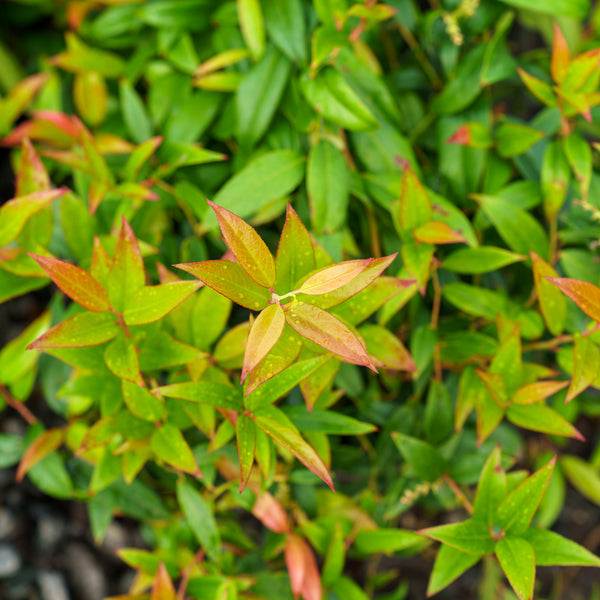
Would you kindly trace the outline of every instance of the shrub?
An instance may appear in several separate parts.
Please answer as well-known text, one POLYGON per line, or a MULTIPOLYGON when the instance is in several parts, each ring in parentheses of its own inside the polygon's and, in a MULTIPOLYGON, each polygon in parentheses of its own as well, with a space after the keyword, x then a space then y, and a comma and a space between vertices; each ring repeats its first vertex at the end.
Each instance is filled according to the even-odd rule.
POLYGON ((599 84, 598 11, 587 1, 494 0, 357 2, 342 0, 172 0, 50 3, 40 0, 6 5, 0 125, 3 146, 11 147, 16 183, 13 197, 0 208, 0 300, 7 301, 55 283, 48 307, 0 351, 0 402, 5 411, 17 410, 28 424, 27 435, 0 433, 1 463, 54 497, 85 502, 94 539, 100 542, 113 518, 124 515, 139 521, 148 549, 121 549, 118 554, 137 574, 128 598, 271 599, 403 599, 411 579, 378 565, 382 554, 431 562, 428 595, 442 591, 483 558, 487 599, 503 589, 502 571, 518 599, 534 598, 536 565, 600 566, 597 556, 559 533, 567 482, 595 504, 600 501, 595 425, 599 368, 600 270, 596 257, 600 188, 596 165, 599 84), (52 417, 44 424, 26 402, 40 391, 52 417), (45 33, 43 46, 27 32, 45 33))

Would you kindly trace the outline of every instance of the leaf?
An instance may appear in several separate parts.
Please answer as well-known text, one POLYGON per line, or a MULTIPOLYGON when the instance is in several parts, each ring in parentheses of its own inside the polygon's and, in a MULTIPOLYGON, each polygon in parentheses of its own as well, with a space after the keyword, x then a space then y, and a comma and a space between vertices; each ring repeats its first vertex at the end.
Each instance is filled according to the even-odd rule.
MULTIPOLYGON (((213 198, 213 203, 231 211, 241 218, 246 218, 252 215, 275 200, 285 197, 299 185, 305 174, 305 158, 297 152, 292 150, 276 150, 261 155, 248 163, 245 167, 228 180, 213 198)), ((203 225, 207 230, 214 228, 217 222, 215 217, 210 214, 205 217, 203 225)))
POLYGON ((525 386, 517 390, 512 399, 512 403, 520 405, 530 405, 536 403, 538 403, 561 390, 569 384, 567 381, 539 381, 525 386))
POLYGON ((477 491, 473 507, 473 518, 481 521, 489 526, 493 525, 497 510, 506 495, 507 484, 506 475, 501 463, 502 455, 500 447, 496 446, 488 458, 480 475, 477 491))
POLYGON ((590 9, 590 0, 549 0, 541 4, 535 0, 500 0, 504 3, 519 8, 524 8, 536 12, 543 13, 554 16, 561 15, 582 19, 587 15, 590 9))
POLYGON ((23 478, 32 468, 62 445, 65 438, 65 431, 62 429, 49 429, 41 433, 27 448, 21 457, 15 478, 17 482, 21 482, 23 478))
POLYGON ((272 304, 263 310, 258 316, 251 327, 248 337, 241 376, 242 383, 248 375, 269 352, 280 338, 283 332, 286 321, 284 312, 280 305, 276 304, 272 304))
POLYGON ((88 272, 81 268, 64 261, 49 257, 28 253, 44 270, 59 288, 73 300, 85 308, 93 312, 104 312, 110 308, 107 292, 97 280, 88 272))
POLYGON ((65 188, 51 190, 37 191, 12 199, 7 202, 0 207, 0 247, 4 246, 15 240, 21 232, 29 219, 35 214, 69 191, 65 188))
POLYGON ((322 570, 322 581, 327 585, 337 580, 343 572, 346 556, 345 539, 345 535, 340 522, 336 520, 333 530, 327 549, 322 570))
POLYGON ((119 333, 120 329, 117 324, 117 316, 110 312, 96 313, 82 312, 75 315, 53 327, 29 345, 28 349, 35 349, 81 347, 92 346, 104 343, 112 339, 119 333))
POLYGON ((309 295, 320 295, 335 291, 349 283, 353 280, 369 266, 373 259, 344 261, 323 267, 313 274, 308 277, 296 291, 309 295))
POLYGON ((153 422, 160 420, 163 417, 165 408, 161 398, 135 383, 124 379, 121 382, 121 386, 123 399, 127 407, 133 415, 142 419, 153 422))
POLYGON ((216 382, 201 381, 197 382, 186 382, 176 383, 156 388, 156 392, 163 396, 182 399, 193 402, 198 402, 221 408, 239 411, 243 410, 242 398, 240 392, 231 386, 216 382))
POLYGON ((522 538, 516 537, 512 538, 505 537, 497 542, 495 552, 500 564, 510 583, 516 593, 519 600, 533 600, 533 590, 535 579, 535 554, 533 548, 529 542, 522 538))
POLYGON ((94 71, 106 77, 117 77, 123 74, 126 69, 126 63, 116 54, 90 47, 85 44, 72 32, 65 33, 67 46, 67 50, 60 53, 54 56, 50 59, 50 63, 67 71, 75 73, 84 73, 90 71, 94 71))
POLYGON ((577 133, 574 132, 563 138, 563 149, 570 166, 579 182, 583 199, 587 198, 591 181, 593 160, 592 153, 589 143, 577 133))
POLYGON ((437 526, 420 530, 418 533, 439 541, 465 553, 479 557, 484 555, 493 553, 495 544, 486 524, 470 519, 469 520, 454 524, 437 526))
POLYGON ((433 215, 433 209, 427 191, 411 168, 409 166, 405 166, 402 173, 402 184, 399 203, 398 204, 398 222, 402 232, 410 232, 430 221, 433 215))
POLYGON ((314 410, 309 413, 305 406, 284 407, 284 412, 291 420, 298 429, 304 432, 315 431, 321 432, 330 435, 363 435, 377 430, 377 427, 369 423, 361 422, 354 418, 333 411, 321 410, 314 410))
POLYGON ((239 491, 240 495, 246 486, 252 470, 254 462, 256 443, 256 426, 253 420, 244 414, 239 414, 236 423, 236 433, 240 470, 239 491))
POLYGON ((130 326, 152 323, 161 319, 201 286, 200 282, 190 281, 177 281, 158 285, 143 287, 129 297, 126 308, 123 313, 125 323, 130 326))
POLYGON ((495 525, 501 528, 507 536, 518 536, 524 534, 529 526, 543 496, 551 476, 556 461, 556 457, 524 481, 513 490, 509 494, 502 502, 498 508, 495 521, 495 525))
POLYGON ((543 566, 551 566, 555 565, 566 566, 589 566, 600 567, 600 559, 582 546, 554 532, 533 527, 528 529, 522 537, 530 543, 534 549, 536 565, 543 566))
POLYGON ((550 222, 556 219, 566 199, 571 177, 571 173, 569 165, 563 149, 563 145, 559 140, 554 140, 547 145, 543 157, 541 173, 541 177, 544 211, 546 216, 546 220, 550 222))
POLYGON ((433 482, 437 480, 448 470, 448 466, 445 460, 435 447, 426 442, 410 436, 397 432, 392 432, 392 438, 394 442, 405 461, 415 472, 418 476, 426 481, 433 482))
POLYGON ((261 6, 259 0, 236 0, 239 24, 245 42, 251 54, 255 61, 259 59, 263 54, 265 50, 265 29, 261 6))
POLYGON ((159 566, 153 581, 150 600, 177 600, 175 589, 167 570, 163 562, 160 562, 159 566))
POLYGON ((16 120, 26 109, 48 80, 50 73, 44 72, 32 75, 23 79, 10 88, 9 93, 0 102, 0 136, 4 136, 16 120))
POLYGON ((348 166, 341 150, 328 140, 320 139, 311 149, 308 157, 306 181, 307 189, 310 205, 311 221, 315 232, 330 233, 341 228, 346 220, 350 189, 350 173, 348 166))
POLYGON ((463 235, 453 230, 445 222, 433 220, 425 223, 414 229, 412 233, 415 241, 427 244, 449 244, 466 242, 467 241, 463 235))
POLYGON ((121 379, 125 379, 133 382, 141 386, 145 385, 139 369, 139 365, 137 351, 132 338, 127 338, 123 333, 112 341, 104 350, 104 361, 109 370, 115 375, 121 379))
POLYGON ((286 210, 286 218, 279 242, 276 257, 276 263, 277 279, 274 286, 276 293, 283 294, 291 291, 299 280, 315 268, 315 262, 314 251, 308 231, 290 204, 288 202, 286 210))
POLYGON ((368 323, 363 325, 359 328, 359 332, 364 340, 368 351, 374 357, 381 362, 382 368, 412 372, 416 372, 417 368, 412 356, 397 337, 387 329, 378 325, 368 323))
POLYGON ((356 364, 366 366, 372 370, 377 372, 363 345, 349 328, 334 316, 313 305, 302 302, 296 302, 286 313, 286 321, 297 333, 327 350, 356 364))
POLYGON ((545 322, 550 332, 555 336, 560 334, 564 328, 567 316, 567 303, 565 299, 556 288, 548 280, 548 278, 557 277, 558 273, 546 262, 533 252, 531 252, 531 256, 536 292, 538 296, 541 311, 545 322))
POLYGON ((306 61, 306 31, 303 7, 300 0, 269 0, 263 4, 266 29, 270 38, 288 58, 302 66, 306 61))
POLYGON ((574 369, 565 402, 569 402, 593 383, 596 379, 600 370, 600 351, 597 345, 588 338, 576 333, 574 336, 573 357, 574 369))
POLYGON ((479 555, 468 554, 447 545, 442 545, 438 551, 427 589, 427 598, 434 595, 449 585, 480 560, 479 555))
POLYGON ((582 311, 595 321, 600 322, 600 288, 588 282, 569 278, 549 277, 548 280, 558 287, 564 293, 576 303, 582 311))
POLYGON ((308 468, 326 483, 334 491, 332 479, 327 469, 321 459, 315 451, 301 436, 296 428, 282 411, 270 406, 262 406, 254 412, 254 423, 276 442, 291 452, 308 468))
POLYGON ((179 470, 187 472, 197 477, 202 477, 202 476, 192 452, 180 429, 170 423, 166 423, 156 429, 153 433, 150 439, 150 446, 152 450, 159 459, 179 470))
MULTIPOLYGON (((22 141, 21 156, 17 176, 15 195, 16 198, 34 193, 40 191, 49 191, 51 187, 50 179, 45 167, 36 152, 30 140, 26 138, 22 141)), ((3 209, 0 209, 0 217, 4 218, 3 209)), ((4 244, 0 241, 0 246, 4 244)), ((53 190, 56 192, 60 190, 53 190)))
POLYGON ((526 152, 535 144, 546 136, 543 132, 521 124, 504 121, 498 126, 496 133, 496 142, 499 155, 504 158, 509 158, 521 155, 526 152))
POLYGON ((266 245, 255 230, 242 219, 230 211, 219 206, 212 202, 207 201, 215 213, 226 244, 234 255, 237 261, 254 281, 264 287, 269 288, 274 284, 276 277, 276 271, 275 262, 266 245))
POLYGON ((581 441, 585 439, 579 431, 566 419, 560 413, 544 404, 520 405, 515 404, 509 407, 506 413, 507 418, 516 425, 523 428, 553 435, 557 435, 575 438, 581 441))
POLYGON ((119 95, 122 115, 130 137, 135 143, 139 144, 151 138, 152 134, 152 124, 146 112, 145 106, 142 100, 132 85, 128 80, 123 78, 119 82, 119 95))
POLYGON ((585 497, 596 504, 600 506, 600 477, 598 470, 585 461, 576 456, 564 454, 560 458, 560 465, 565 475, 571 484, 585 497))
POLYGON ((195 488, 184 480, 180 480, 177 484, 176 492, 177 494, 177 500, 182 509, 189 526, 197 540, 206 551, 211 560, 216 561, 220 561, 221 547, 221 543, 219 531, 216 522, 213 508, 195 488))
POLYGON ((268 289, 257 284, 238 263, 224 260, 210 260, 196 263, 178 264, 174 266, 192 274, 213 289, 234 302, 252 310, 261 310, 267 307, 271 300, 271 295, 268 289))
POLYGON ((560 85, 563 81, 567 73, 571 59, 568 45, 564 36, 558 24, 554 21, 554 33, 552 49, 551 66, 551 74, 554 81, 560 85))

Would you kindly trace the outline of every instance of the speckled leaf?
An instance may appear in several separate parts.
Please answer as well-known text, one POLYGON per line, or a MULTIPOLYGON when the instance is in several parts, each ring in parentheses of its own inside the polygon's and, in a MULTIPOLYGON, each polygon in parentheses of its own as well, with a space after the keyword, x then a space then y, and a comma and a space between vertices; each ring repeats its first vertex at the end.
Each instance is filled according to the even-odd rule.
POLYGON ((214 382, 200 381, 198 382, 189 382, 175 383, 157 388, 156 391, 163 396, 208 404, 217 407, 238 411, 243 410, 242 398, 240 393, 236 388, 220 383, 214 382))
POLYGON ((274 284, 276 277, 275 261, 265 243, 254 229, 242 219, 230 211, 208 201, 216 216, 225 241, 238 262, 252 279, 262 286, 268 288, 274 284))
POLYGON ((570 383, 567 381, 539 381, 522 387, 518 389, 512 398, 512 402, 515 404, 526 405, 537 403, 551 396, 565 387, 570 383))
POLYGON ((49 329, 46 333, 30 344, 29 349, 63 348, 93 346, 109 341, 119 333, 120 329, 117 324, 117 317, 111 312, 99 313, 82 312, 75 315, 49 329))
POLYGON ((92 312, 103 312, 109 309, 108 294, 99 282, 88 272, 81 268, 66 262, 49 257, 28 253, 39 264, 59 288, 73 300, 92 312))
POLYGON ((438 550, 433 569, 431 573, 427 590, 427 597, 432 596, 440 591, 449 585, 461 575, 480 560, 479 555, 468 554, 452 547, 447 545, 442 545, 438 550))
POLYGON ((329 351, 353 363, 369 367, 373 371, 377 371, 361 342, 348 327, 337 318, 316 306, 299 301, 286 312, 286 321, 298 334, 314 342, 329 351))
POLYGON ((162 419, 164 412, 164 404, 161 398, 147 390, 147 389, 127 380, 122 380, 121 384, 123 399, 126 405, 132 414, 141 419, 153 422, 162 419))
POLYGON ((136 349, 132 339, 124 337, 126 335, 120 335, 106 347, 104 354, 104 361, 111 372, 119 378, 131 381, 143 387, 144 383, 139 368, 138 358, 136 349))
POLYGON ((383 363, 381 366, 387 369, 415 372, 417 368, 411 355, 398 338, 388 330, 378 325, 368 323, 359 327, 359 331, 365 342, 369 353, 383 363))
POLYGON ((529 542, 522 538, 516 537, 507 537, 498 541, 496 545, 495 552, 501 567, 507 577, 519 600, 532 600, 533 596, 533 590, 535 579, 535 554, 533 548, 529 542))
POLYGON ((52 203, 55 200, 69 191, 65 188, 49 190, 38 191, 19 197, 10 200, 0 207, 0 247, 8 244, 17 238, 27 222, 33 215, 52 203))
POLYGON ((583 391, 595 381, 600 371, 600 351, 597 345, 588 338, 576 333, 574 337, 573 357, 574 369, 565 402, 569 402, 583 391))
POLYGON ((469 520, 458 523, 433 527, 420 530, 419 533, 435 540, 439 541, 465 553, 473 555, 480 556, 493 553, 495 544, 485 523, 470 518, 469 520))
POLYGON ((595 321, 600 322, 600 288, 589 282, 570 278, 551 277, 547 279, 555 285, 578 305, 581 310, 595 321))
POLYGON ((239 492, 241 493, 246 486, 254 463, 254 459, 256 443, 256 426, 251 418, 243 414, 239 414, 236 424, 236 433, 240 470, 240 475, 239 492))
POLYGON ((160 320, 192 293, 202 285, 198 282, 188 281, 179 281, 151 286, 143 287, 127 299, 127 305, 123 314, 126 325, 138 325, 150 323, 160 320))
POLYGON ((534 549, 536 565, 545 566, 559 565, 562 566, 589 566, 600 567, 600 559, 582 546, 552 531, 535 528, 530 528, 522 537, 530 543, 534 549))
POLYGON ((475 499, 473 507, 473 518, 481 521, 488 525, 492 525, 496 514, 497 509, 506 496, 506 474, 502 467, 501 461, 502 457, 500 446, 496 446, 488 458, 480 475, 475 499))
POLYGON ((261 310, 268 306, 271 299, 271 295, 268 289, 257 284, 238 263, 225 260, 211 260, 203 262, 173 265, 190 273, 207 285, 234 302, 252 310, 261 310))
POLYGON ((286 321, 285 315, 282 308, 277 304, 272 304, 263 310, 258 316, 251 327, 246 344, 246 348, 241 376, 242 383, 248 375, 269 352, 278 340, 283 332, 286 321))
POLYGON ((180 430, 175 426, 168 422, 155 430, 150 439, 150 445, 152 450, 159 459, 179 470, 187 472, 198 477, 202 476, 191 449, 180 430))

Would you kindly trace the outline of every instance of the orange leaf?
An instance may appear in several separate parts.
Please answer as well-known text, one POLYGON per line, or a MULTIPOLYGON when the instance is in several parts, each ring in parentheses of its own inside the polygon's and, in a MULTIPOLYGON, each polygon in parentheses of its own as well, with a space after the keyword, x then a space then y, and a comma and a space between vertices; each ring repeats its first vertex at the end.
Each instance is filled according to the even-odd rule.
POLYGON ((269 493, 265 492, 257 499, 252 508, 252 514, 263 523, 262 524, 273 532, 282 534, 289 532, 290 526, 286 512, 278 501, 269 493))
POLYGON ((216 291, 234 302, 252 310, 260 310, 266 307, 271 300, 271 294, 266 288, 256 283, 239 264, 226 260, 210 260, 196 263, 179 264, 173 265, 191 274, 216 291))
POLYGON ((25 138, 23 141, 19 169, 17 177, 16 190, 15 197, 23 196, 38 191, 50 190, 51 186, 50 180, 44 165, 35 151, 29 139, 25 138))
POLYGON ((569 402, 594 382, 597 378, 600 371, 600 351, 597 345, 586 337, 576 334, 573 350, 574 370, 566 398, 565 403, 569 402))
POLYGON ((241 266, 254 281, 264 287, 269 288, 274 284, 276 277, 276 271, 275 262, 269 250, 263 240, 254 229, 242 219, 230 211, 208 201, 216 216, 225 241, 241 266))
POLYGON ((160 562, 152 587, 151 600, 177 600, 177 598, 175 590, 166 568, 163 562, 160 562))
POLYGON ((588 282, 570 278, 548 277, 546 279, 555 285, 578 305, 581 310, 596 322, 600 322, 600 288, 588 282))
POLYGON ((44 270, 59 288, 73 300, 88 310, 95 312, 104 312, 110 308, 107 292, 97 280, 88 272, 81 268, 64 261, 53 258, 28 253, 44 270))
POLYGON ((64 430, 60 429, 52 429, 45 431, 34 440, 28 447, 24 453, 19 464, 16 475, 16 481, 20 482, 30 469, 32 468, 47 456, 53 452, 63 443, 65 436, 64 430))
POLYGON ((277 304, 271 304, 260 313, 252 325, 248 337, 241 376, 242 383, 248 375, 269 352, 273 347, 280 337, 283 331, 286 321, 283 309, 277 304))
POLYGON ((322 589, 320 576, 314 555, 312 551, 305 540, 296 534, 290 534, 287 538, 285 553, 285 559, 288 572, 290 579, 290 584, 295 598, 301 595, 306 600, 321 600, 322 596, 322 589))
POLYGON ((377 372, 363 345, 351 330, 337 318, 316 306, 302 302, 297 302, 286 312, 286 319, 288 323, 297 333, 339 356, 355 364, 366 366, 377 372))
POLYGON ((533 404, 541 401, 566 387, 570 383, 567 381, 541 381, 527 385, 517 390, 512 399, 512 403, 524 405, 533 404))
POLYGON ((350 282, 354 279, 369 266, 373 259, 366 259, 362 260, 357 260, 345 261, 326 266, 307 278, 296 291, 309 295, 318 295, 328 293, 338 289, 350 282))
POLYGON ((557 84, 561 84, 567 73, 571 60, 568 46, 565 38, 561 30, 558 25, 554 22, 554 35, 552 51, 551 66, 551 74, 553 79, 557 84))
POLYGON ((453 230, 445 223, 441 221, 430 221, 413 230, 413 236, 416 241, 431 244, 447 244, 465 242, 467 242, 463 235, 458 232, 453 230))

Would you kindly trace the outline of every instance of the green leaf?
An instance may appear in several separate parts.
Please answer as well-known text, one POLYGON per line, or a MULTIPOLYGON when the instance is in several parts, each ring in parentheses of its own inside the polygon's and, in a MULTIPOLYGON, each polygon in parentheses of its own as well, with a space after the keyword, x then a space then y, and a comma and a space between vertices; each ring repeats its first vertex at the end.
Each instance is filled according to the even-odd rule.
POLYGON ((569 481, 580 493, 593 502, 600 506, 600 477, 598 470, 585 461, 576 456, 566 454, 560 457, 560 465, 565 475, 569 481))
POLYGON ((126 127, 131 138, 135 143, 140 144, 152 137, 152 125, 147 113, 144 103, 130 82, 124 78, 119 81, 119 88, 121 109, 126 127))
POLYGON ((592 175, 592 154, 590 146, 588 142, 575 132, 563 138, 563 148, 567 159, 575 175, 579 182, 583 199, 587 198, 592 175))
POLYGON ((438 551, 432 572, 430 576, 427 592, 428 597, 432 596, 440 591, 449 585, 461 575, 480 560, 480 556, 466 553, 447 545, 442 545, 438 551))
POLYGON ((359 531, 354 541, 354 547, 359 553, 368 554, 383 553, 387 554, 399 551, 423 543, 422 536, 415 532, 399 529, 377 529, 375 530, 365 530, 359 531))
POLYGON ((264 406, 254 411, 254 423, 278 444, 290 451, 307 467, 327 484, 333 490, 333 482, 329 473, 322 460, 315 451, 301 436, 296 428, 282 411, 270 406, 264 406))
POLYGON ((535 553, 535 559, 536 565, 543 566, 551 566, 555 565, 566 566, 589 566, 600 567, 600 559, 582 546, 554 532, 531 527, 522 537, 532 545, 535 553))
POLYGON ((426 481, 432 482, 437 480, 447 471, 448 467, 443 457, 433 446, 422 440, 393 431, 392 436, 393 440, 406 463, 415 471, 418 476, 426 481))
POLYGON ((544 133, 522 124, 503 121, 498 127, 496 131, 496 140, 498 151, 501 157, 506 158, 514 157, 524 153, 532 146, 544 137, 544 133))
POLYGON ((269 46, 259 62, 249 71, 243 77, 236 91, 235 99, 236 113, 236 136, 241 146, 249 148, 256 144, 265 133, 272 119, 279 104, 290 74, 291 66, 289 60, 274 47, 269 46))
POLYGON ((541 173, 541 178, 543 197, 544 212, 548 221, 552 221, 556 218, 562 207, 566 199, 571 177, 570 167, 564 153, 562 145, 560 141, 556 140, 549 143, 546 148, 543 159, 541 173))
POLYGON ((583 442, 584 438, 580 432, 564 417, 560 413, 544 404, 536 403, 538 404, 520 405, 514 404, 507 409, 506 416, 510 421, 519 427, 552 435, 557 435, 575 438, 583 442))
POLYGON ((201 286, 200 282, 188 281, 177 281, 158 285, 144 287, 129 297, 123 315, 126 324, 130 326, 151 323, 161 319, 201 286))
POLYGON ((329 584, 335 581, 339 578, 343 571, 346 556, 345 539, 345 535, 340 522, 336 520, 326 553, 322 573, 322 580, 325 585, 329 584))
POLYGON ((294 424, 298 429, 304 432, 311 431, 316 431, 332 435, 363 435, 377 430, 377 427, 369 423, 362 422, 354 418, 332 411, 315 409, 309 413, 305 406, 295 406, 291 407, 285 407, 283 410, 287 416, 294 424))
POLYGON ((535 554, 533 548, 529 542, 522 538, 516 537, 507 537, 498 541, 496 545, 495 552, 501 567, 517 595, 520 600, 532 600, 533 596, 533 590, 535 579, 535 554))
POLYGON ((130 381, 122 380, 122 392, 125 403, 132 414, 142 419, 154 422, 161 419, 164 413, 164 405, 160 398, 146 389, 130 381))
POLYGON ((180 480, 177 484, 177 500, 184 513, 187 523, 197 540, 206 551, 211 560, 218 562, 220 558, 220 549, 221 543, 220 536, 215 519, 214 511, 212 507, 194 487, 185 481, 180 480))
POLYGON ((139 368, 138 353, 132 338, 128 338, 123 334, 119 334, 104 350, 104 360, 107 366, 112 373, 121 379, 126 379, 142 386, 144 383, 139 368))
POLYGON ((260 59, 265 50, 265 32, 264 23, 261 6, 259 0, 237 0, 238 19, 243 38, 254 60, 260 59))
POLYGON ((262 2, 266 27, 269 37, 288 58, 302 66, 306 61, 306 31, 303 6, 300 0, 267 0, 262 2))
POLYGON ((565 298, 547 278, 550 277, 557 277, 558 273, 546 262, 533 252, 531 252, 531 257, 534 277, 534 281, 542 314, 545 322, 550 332, 556 336, 560 334, 564 328, 567 316, 567 303, 565 298))
POLYGON ((138 347, 138 354, 141 371, 152 371, 162 369, 176 365, 182 365, 192 361, 204 355, 198 348, 182 343, 164 331, 160 331, 155 334, 150 336, 139 342, 138 347))
POLYGON ((529 10, 554 16, 557 15, 572 17, 579 19, 584 19, 590 10, 590 0, 549 0, 541 4, 536 0, 500 0, 504 3, 519 8, 524 8, 529 10))
POLYGON ((365 592, 354 580, 349 577, 342 575, 333 582, 331 583, 330 587, 336 596, 337 598, 347 600, 368 600, 368 597, 365 592))
MULTIPOLYGON (((305 165, 305 158, 294 150, 276 150, 262 155, 249 162, 244 168, 228 180, 213 198, 214 203, 233 212, 241 218, 250 217, 273 201, 284 197, 295 189, 304 177, 305 165)), ((207 229, 213 229, 217 222, 215 217, 208 213, 203 225, 207 229)))
POLYGON ((419 531, 421 534, 441 542, 468 554, 480 557, 484 555, 493 553, 495 544, 488 529, 487 525, 481 522, 471 519, 457 524, 443 525, 424 529, 419 531))
POLYGON ((166 397, 177 398, 193 402, 197 402, 217 407, 238 411, 243 410, 241 395, 237 389, 231 386, 221 383, 205 381, 189 382, 176 383, 156 388, 157 392, 166 397))
POLYGON ((150 439, 150 446, 157 458, 178 469, 189 473, 198 477, 202 476, 192 452, 180 429, 170 423, 166 423, 154 431, 150 439))
POLYGON ((117 54, 90 47, 85 44, 72 32, 68 32, 65 36, 67 45, 67 50, 56 55, 50 59, 50 63, 72 73, 82 73, 93 71, 107 77, 117 77, 123 74, 126 68, 126 64, 117 54))
POLYGON ((492 525, 498 508, 506 495, 506 476, 501 464, 501 450, 499 446, 496 446, 486 462, 480 476, 473 508, 473 518, 481 521, 488 525, 492 525))
POLYGON ((314 76, 305 72, 300 81, 302 90, 307 100, 320 115, 336 124, 352 131, 366 131, 378 128, 378 123, 374 116, 348 84, 338 70, 332 67, 325 67, 314 76))
POLYGON ((350 189, 350 173, 344 157, 340 149, 328 140, 321 139, 311 149, 308 157, 307 172, 307 190, 309 198, 311 211, 311 222, 316 232, 325 233, 330 233, 342 227, 346 220, 350 189))
POLYGON ((256 426, 251 418, 243 414, 239 414, 236 423, 236 433, 240 470, 240 475, 239 492, 242 493, 248 481, 254 462, 256 446, 256 426))
POLYGON ((0 433, 0 469, 6 469, 12 467, 18 463, 23 451, 23 440, 22 435, 6 433, 0 433))
POLYGON ((517 536, 522 535, 528 528, 546 489, 557 458, 553 458, 550 462, 536 472, 515 488, 502 502, 498 508, 495 521, 495 525, 503 529, 506 535, 517 536))

